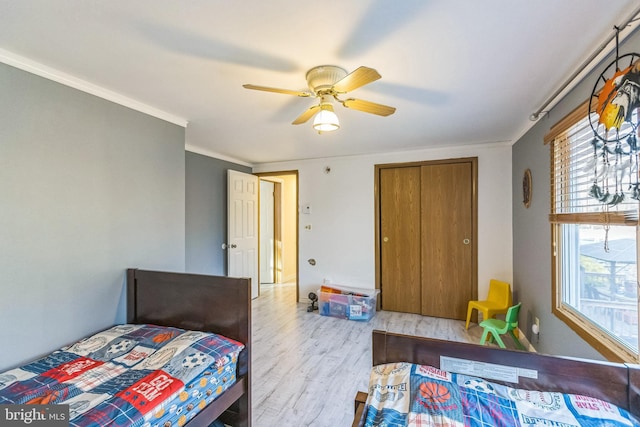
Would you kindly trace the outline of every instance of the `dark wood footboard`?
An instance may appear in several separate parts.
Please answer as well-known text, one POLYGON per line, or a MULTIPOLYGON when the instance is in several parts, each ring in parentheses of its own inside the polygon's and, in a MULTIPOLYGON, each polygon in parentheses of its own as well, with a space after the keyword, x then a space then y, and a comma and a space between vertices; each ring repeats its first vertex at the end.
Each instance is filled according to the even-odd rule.
POLYGON ((640 418, 640 365, 636 364, 634 365, 628 364, 629 372, 629 404, 630 412, 640 418))
POLYGON ((441 357, 446 357, 476 361, 524 369, 535 373, 535 378, 520 376, 517 383, 496 380, 492 381, 515 387, 534 390, 542 390, 585 395, 609 402, 627 410, 635 416, 640 417, 640 365, 623 364, 557 356, 552 356, 529 352, 502 349, 471 344, 397 334, 377 330, 372 333, 372 353, 373 365, 397 362, 404 362, 430 365, 441 369, 441 357))

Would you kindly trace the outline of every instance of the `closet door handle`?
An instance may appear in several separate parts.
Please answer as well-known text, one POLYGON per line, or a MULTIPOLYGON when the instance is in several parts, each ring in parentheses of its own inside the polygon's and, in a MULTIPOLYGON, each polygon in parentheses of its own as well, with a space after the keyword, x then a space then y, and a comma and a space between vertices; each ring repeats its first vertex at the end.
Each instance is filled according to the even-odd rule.
POLYGON ((466 238, 468 239, 464 239, 463 242, 463 244, 468 245, 470 244, 470 239, 466 238))

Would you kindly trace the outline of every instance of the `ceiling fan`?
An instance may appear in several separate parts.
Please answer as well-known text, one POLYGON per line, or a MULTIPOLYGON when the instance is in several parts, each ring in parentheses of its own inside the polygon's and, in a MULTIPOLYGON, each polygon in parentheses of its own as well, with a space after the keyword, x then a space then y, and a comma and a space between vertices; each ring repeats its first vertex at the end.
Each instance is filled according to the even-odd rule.
POLYGON ((243 85, 244 88, 304 97, 314 97, 319 99, 318 104, 310 107, 291 123, 295 125, 301 124, 306 122, 315 115, 314 128, 320 132, 335 130, 339 128, 339 122, 334 110, 331 97, 347 108, 382 116, 387 116, 392 114, 397 110, 393 107, 353 98, 342 99, 338 97, 381 78, 380 74, 374 69, 362 66, 350 73, 340 67, 332 65, 322 65, 310 69, 305 75, 310 92, 305 92, 247 84, 243 85))

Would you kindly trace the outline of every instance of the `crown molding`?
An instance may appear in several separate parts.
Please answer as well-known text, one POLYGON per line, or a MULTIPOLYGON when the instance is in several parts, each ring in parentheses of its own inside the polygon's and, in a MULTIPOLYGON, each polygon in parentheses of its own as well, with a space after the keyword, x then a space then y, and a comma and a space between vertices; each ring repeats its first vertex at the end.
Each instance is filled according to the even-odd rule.
POLYGON ((206 149, 192 145, 193 144, 185 143, 185 151, 193 152, 194 153, 217 159, 249 167, 254 167, 254 165, 250 163, 231 157, 217 153, 211 150, 206 149))
POLYGON ((104 88, 53 68, 6 50, 0 48, 0 62, 22 70, 90 94, 132 109, 163 120, 186 128, 188 124, 188 120, 170 113, 140 102, 118 93, 104 88))

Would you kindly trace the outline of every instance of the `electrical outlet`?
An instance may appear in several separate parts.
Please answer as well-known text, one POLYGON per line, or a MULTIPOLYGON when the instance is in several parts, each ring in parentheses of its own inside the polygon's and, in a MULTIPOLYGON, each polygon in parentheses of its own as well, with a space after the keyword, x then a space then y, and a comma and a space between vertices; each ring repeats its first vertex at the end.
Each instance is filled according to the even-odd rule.
POLYGON ((534 323, 531 328, 536 340, 536 343, 539 342, 540 327, 540 323, 539 318, 535 317, 534 319, 534 323))

